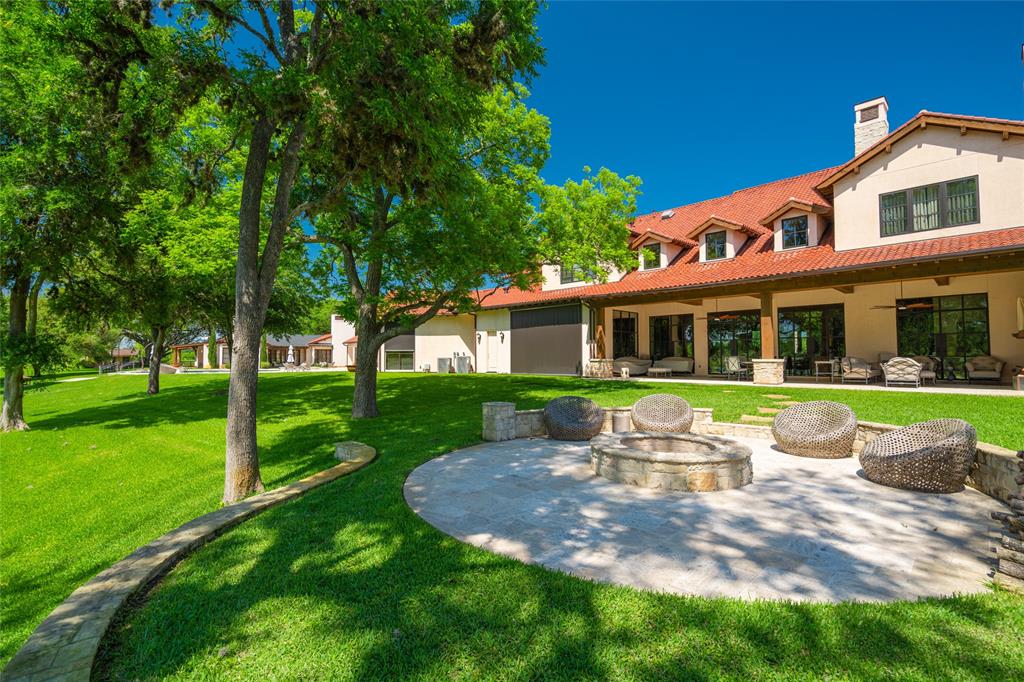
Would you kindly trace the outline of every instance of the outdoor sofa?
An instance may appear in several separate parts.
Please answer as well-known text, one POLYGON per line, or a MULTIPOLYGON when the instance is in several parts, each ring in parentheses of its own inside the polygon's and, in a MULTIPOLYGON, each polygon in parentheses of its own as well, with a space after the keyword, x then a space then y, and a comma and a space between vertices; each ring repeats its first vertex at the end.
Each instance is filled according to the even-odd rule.
POLYGON ((978 356, 970 358, 965 362, 965 366, 968 382, 976 380, 997 381, 1001 379, 1002 370, 1005 363, 997 358, 990 356, 978 356))
POLYGON ((618 374, 621 374, 623 368, 627 369, 630 376, 638 376, 646 374, 653 362, 649 359, 643 359, 633 356, 623 356, 613 360, 613 371, 618 374))
POLYGON ((653 367, 669 369, 672 373, 693 373, 694 359, 689 357, 667 357, 653 362, 653 367))
POLYGON ((890 359, 882 365, 882 370, 886 386, 899 385, 912 386, 916 388, 920 386, 921 380, 922 364, 911 358, 897 356, 890 359))
POLYGON ((866 384, 882 375, 880 370, 873 366, 867 361, 861 358, 848 356, 841 359, 841 364, 842 374, 841 381, 845 383, 849 381, 859 381, 866 384))

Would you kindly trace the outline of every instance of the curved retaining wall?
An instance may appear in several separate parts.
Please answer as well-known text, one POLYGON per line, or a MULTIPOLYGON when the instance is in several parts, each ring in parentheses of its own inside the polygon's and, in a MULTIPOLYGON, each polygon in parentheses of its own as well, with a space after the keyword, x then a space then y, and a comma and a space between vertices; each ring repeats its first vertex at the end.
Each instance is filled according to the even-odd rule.
POLYGON ((87 681, 101 640, 113 618, 130 597, 140 592, 189 554, 234 526, 270 508, 297 497, 315 488, 359 469, 374 460, 376 454, 372 447, 331 468, 277 489, 250 497, 187 522, 134 552, 105 570, 76 590, 43 621, 5 667, 2 676, 3 682, 35 682, 40 680, 87 681))
MULTIPOLYGON (((976 458, 966 484, 1007 504, 1010 494, 1024 495, 1024 486, 1016 483, 1017 465, 1016 452, 1002 447, 978 441, 976 458)), ((490 434, 501 433, 518 438, 546 435, 543 419, 543 409, 515 410, 511 402, 500 404, 512 406, 504 415, 514 415, 514 428, 501 429, 500 425, 491 424, 488 429, 488 420, 501 419, 501 411, 489 411, 485 402, 484 413, 484 440, 503 440, 507 438, 487 438, 490 434)), ((713 421, 712 408, 694 408, 694 419, 691 429, 693 433, 773 439, 769 426, 713 421)), ((858 454, 866 443, 883 433, 900 427, 896 425, 871 422, 858 422, 858 435, 853 447, 854 454, 858 454)), ((612 416, 616 413, 630 414, 630 407, 604 408, 605 418, 601 431, 612 432, 612 416)))

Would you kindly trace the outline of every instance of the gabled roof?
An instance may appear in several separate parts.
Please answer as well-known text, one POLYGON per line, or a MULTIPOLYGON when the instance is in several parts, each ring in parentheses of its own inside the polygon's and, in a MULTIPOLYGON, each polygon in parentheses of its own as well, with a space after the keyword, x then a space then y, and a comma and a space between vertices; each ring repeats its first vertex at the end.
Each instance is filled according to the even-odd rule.
POLYGON ((685 238, 672 237, 653 230, 650 230, 636 235, 629 245, 631 249, 636 248, 649 240, 654 240, 663 243, 673 243, 685 248, 688 248, 699 245, 695 241, 685 238))
POLYGON ((950 114, 923 110, 917 115, 846 163, 836 168, 816 186, 817 191, 829 191, 836 182, 851 172, 855 172, 867 161, 885 151, 890 151, 893 144, 916 131, 934 125, 956 128, 963 134, 971 130, 1003 133, 1005 140, 1010 135, 1024 135, 1024 121, 1017 120, 950 114))
POLYGON ((314 340, 319 338, 323 335, 280 334, 282 335, 267 334, 267 344, 275 346, 286 346, 290 345, 294 347, 306 347, 314 340))
POLYGON ((740 223, 722 218, 716 215, 712 215, 702 223, 691 230, 687 235, 688 238, 694 239, 704 232, 715 227, 719 227, 753 236, 763 233, 762 229, 753 227, 740 223))
POLYGON ((797 209, 809 213, 828 213, 831 209, 828 205, 803 201, 791 196, 790 198, 777 208, 759 221, 764 226, 770 228, 773 222, 781 216, 793 209, 797 209))

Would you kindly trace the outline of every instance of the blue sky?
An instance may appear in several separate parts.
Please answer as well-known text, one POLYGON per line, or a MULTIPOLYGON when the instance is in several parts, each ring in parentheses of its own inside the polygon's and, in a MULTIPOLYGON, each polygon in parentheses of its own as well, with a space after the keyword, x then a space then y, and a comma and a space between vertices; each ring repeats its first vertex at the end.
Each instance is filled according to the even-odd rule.
POLYGON ((552 153, 544 173, 547 182, 560 183, 569 177, 579 178, 584 165, 608 167, 621 174, 638 174, 644 182, 639 212, 648 212, 725 194, 737 189, 842 163, 853 154, 853 103, 884 95, 890 103, 890 128, 895 128, 922 110, 1024 119, 1024 66, 1020 58, 1024 34, 1024 3, 785 3, 711 4, 553 1, 542 14, 539 21, 547 64, 531 85, 530 104, 552 120, 552 153))

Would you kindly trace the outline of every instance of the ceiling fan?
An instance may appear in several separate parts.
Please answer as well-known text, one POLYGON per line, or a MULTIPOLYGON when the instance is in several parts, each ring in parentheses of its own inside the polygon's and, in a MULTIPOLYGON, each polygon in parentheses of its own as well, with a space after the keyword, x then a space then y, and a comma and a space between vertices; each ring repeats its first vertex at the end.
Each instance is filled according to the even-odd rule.
MULTIPOLYGON (((871 309, 894 309, 902 311, 907 310, 925 310, 932 309, 935 304, 928 302, 921 301, 919 302, 915 302, 903 304, 883 305, 877 305, 871 306, 871 309)), ((903 299, 903 283, 900 281, 900 294, 897 300, 903 299)))

